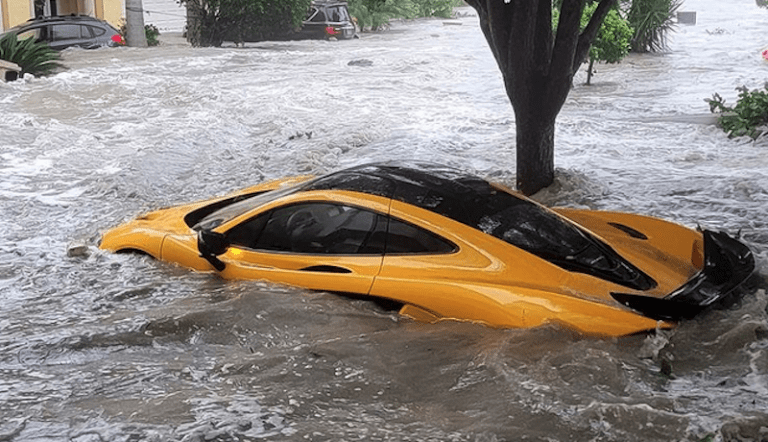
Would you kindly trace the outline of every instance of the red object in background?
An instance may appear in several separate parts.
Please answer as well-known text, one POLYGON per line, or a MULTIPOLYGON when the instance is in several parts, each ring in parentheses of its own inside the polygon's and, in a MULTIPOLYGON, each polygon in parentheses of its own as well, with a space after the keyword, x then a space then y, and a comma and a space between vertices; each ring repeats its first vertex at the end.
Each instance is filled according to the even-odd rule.
POLYGON ((768 49, 765 49, 762 53, 763 58, 767 61, 768 61, 768 49))
POLYGON ((330 26, 329 26, 325 28, 327 34, 330 35, 336 35, 337 33, 336 29, 334 27, 330 26))
POLYGON ((125 41, 122 35, 116 34, 111 37, 111 40, 118 44, 123 45, 125 44, 125 41))

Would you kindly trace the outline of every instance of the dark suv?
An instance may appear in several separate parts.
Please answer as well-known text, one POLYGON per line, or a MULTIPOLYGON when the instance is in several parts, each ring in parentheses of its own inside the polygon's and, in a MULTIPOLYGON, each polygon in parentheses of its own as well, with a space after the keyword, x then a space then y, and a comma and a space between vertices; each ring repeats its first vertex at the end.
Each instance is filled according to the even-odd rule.
POLYGON ((76 46, 88 49, 104 46, 115 46, 123 44, 123 38, 116 29, 107 22, 89 16, 72 15, 68 16, 42 17, 32 19, 22 24, 10 29, 6 32, 16 34, 20 39, 32 37, 39 41, 46 41, 50 47, 56 50, 62 50, 72 46, 76 46))
POLYGON ((337 39, 349 39, 357 36, 355 28, 348 11, 346 1, 330 0, 314 0, 306 17, 302 24, 299 34, 302 38, 337 39))

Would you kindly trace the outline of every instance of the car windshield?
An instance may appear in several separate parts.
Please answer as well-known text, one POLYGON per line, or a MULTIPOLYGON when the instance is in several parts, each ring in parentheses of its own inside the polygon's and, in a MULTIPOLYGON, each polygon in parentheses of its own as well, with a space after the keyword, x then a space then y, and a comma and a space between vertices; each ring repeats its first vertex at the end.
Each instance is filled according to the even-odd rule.
POLYGON ((194 230, 211 230, 247 212, 284 196, 301 191, 326 190, 341 190, 354 191, 387 197, 391 197, 393 190, 391 182, 383 178, 362 173, 335 173, 316 178, 296 185, 252 195, 240 196, 215 203, 205 208, 201 208, 189 215, 192 222, 187 223, 192 225, 194 230), (197 217, 194 213, 202 210, 202 218, 197 217))
POLYGON ((292 186, 288 187, 260 193, 244 199, 236 199, 226 200, 231 202, 207 215, 194 225, 193 229, 198 231, 203 230, 211 230, 253 209, 261 206, 277 199, 295 192, 299 190, 301 186, 292 186))

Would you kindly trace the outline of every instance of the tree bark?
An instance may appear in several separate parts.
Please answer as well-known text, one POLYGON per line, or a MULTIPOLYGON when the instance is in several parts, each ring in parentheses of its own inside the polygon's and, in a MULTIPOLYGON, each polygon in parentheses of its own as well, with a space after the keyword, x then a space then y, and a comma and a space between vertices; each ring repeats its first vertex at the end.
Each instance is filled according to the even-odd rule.
POLYGON ((522 115, 516 113, 516 185, 518 190, 524 194, 531 195, 548 186, 554 181, 554 144, 555 124, 554 117, 550 118, 539 115, 535 112, 527 112, 522 115))
POLYGON ((601 0, 587 27, 580 34, 580 21, 586 0, 563 0, 556 34, 552 28, 552 0, 466 0, 478 13, 481 28, 503 75, 506 91, 515 113, 516 123, 517 186, 520 191, 530 195, 554 182, 554 138, 556 117, 566 100, 575 74, 588 55, 589 48, 610 8, 618 0, 601 0))

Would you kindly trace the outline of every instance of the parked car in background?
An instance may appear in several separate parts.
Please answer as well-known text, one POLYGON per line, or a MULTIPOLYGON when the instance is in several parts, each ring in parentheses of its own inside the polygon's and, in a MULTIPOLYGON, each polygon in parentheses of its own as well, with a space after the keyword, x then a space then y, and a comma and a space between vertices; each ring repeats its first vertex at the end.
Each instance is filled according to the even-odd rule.
POLYGON ((6 33, 16 34, 20 39, 27 38, 34 38, 39 41, 46 41, 52 49, 61 50, 74 46, 88 49, 106 46, 116 46, 124 44, 122 36, 114 27, 105 21, 88 16, 70 15, 68 16, 40 17, 31 19, 24 23, 10 29, 6 33))
POLYGON ((322 39, 350 39, 357 36, 355 26, 349 14, 346 1, 330 0, 314 0, 311 4, 310 8, 299 32, 299 37, 303 38, 322 39))

